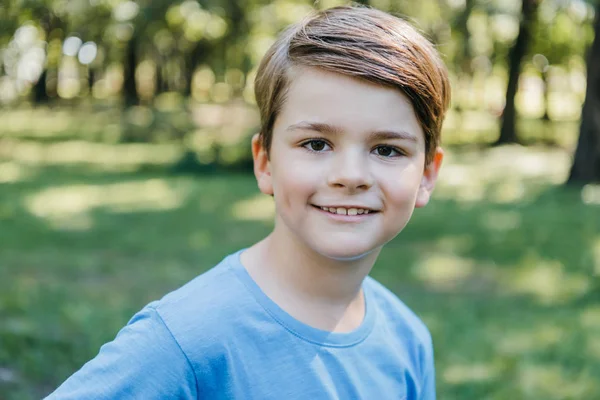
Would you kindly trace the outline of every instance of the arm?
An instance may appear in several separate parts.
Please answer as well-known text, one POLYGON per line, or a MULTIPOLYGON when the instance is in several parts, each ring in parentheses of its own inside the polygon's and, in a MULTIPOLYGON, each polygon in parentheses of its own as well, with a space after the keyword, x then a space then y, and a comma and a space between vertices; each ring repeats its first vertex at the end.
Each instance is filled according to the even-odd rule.
POLYGON ((428 341, 426 345, 424 353, 423 374, 423 383, 421 395, 419 400, 436 400, 435 370, 434 364, 433 347, 431 338, 428 334, 428 341))
POLYGON ((137 398, 150 400, 167 398, 180 399, 195 399, 197 395, 197 387, 194 372, 187 358, 155 309, 148 306, 133 317, 112 342, 103 345, 98 355, 63 383, 56 391, 49 395, 46 399, 124 399, 137 398))

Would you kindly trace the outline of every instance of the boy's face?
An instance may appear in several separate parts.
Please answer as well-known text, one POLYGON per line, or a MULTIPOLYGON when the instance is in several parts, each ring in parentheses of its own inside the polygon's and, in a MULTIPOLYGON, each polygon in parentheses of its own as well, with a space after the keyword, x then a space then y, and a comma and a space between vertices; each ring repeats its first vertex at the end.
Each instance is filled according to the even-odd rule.
POLYGON ((360 81, 346 76, 308 67, 294 68, 287 97, 274 125, 269 160, 257 137, 253 141, 253 150, 257 180, 262 193, 274 195, 277 216, 274 235, 285 235, 292 240, 301 242, 321 255, 335 259, 355 259, 381 247, 399 233, 407 223, 415 207, 421 207, 427 204, 435 183, 443 152, 439 148, 432 163, 425 168, 425 144, 424 135, 408 98, 399 91, 360 81))

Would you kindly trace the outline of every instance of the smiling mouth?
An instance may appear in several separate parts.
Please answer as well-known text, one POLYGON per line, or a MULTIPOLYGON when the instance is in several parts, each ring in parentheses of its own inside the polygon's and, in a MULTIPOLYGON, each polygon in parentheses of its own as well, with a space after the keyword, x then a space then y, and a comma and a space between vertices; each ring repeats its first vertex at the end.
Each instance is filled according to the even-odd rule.
POLYGON ((313 207, 332 214, 341 215, 347 215, 351 216, 360 215, 373 214, 379 211, 366 208, 350 207, 333 207, 321 206, 313 205, 313 207))

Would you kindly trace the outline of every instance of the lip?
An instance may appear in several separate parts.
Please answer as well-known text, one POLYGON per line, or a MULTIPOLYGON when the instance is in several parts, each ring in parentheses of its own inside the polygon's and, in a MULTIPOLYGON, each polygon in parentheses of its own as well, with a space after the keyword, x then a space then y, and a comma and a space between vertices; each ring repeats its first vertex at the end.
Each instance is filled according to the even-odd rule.
MULTIPOLYGON (((360 222, 372 217, 380 211, 373 210, 368 208, 363 208, 371 211, 367 214, 348 215, 346 214, 336 214, 326 211, 315 205, 311 205, 315 210, 336 221, 345 222, 360 222)), ((351 206, 339 206, 337 207, 350 208, 361 208, 363 207, 351 206)), ((331 206, 329 207, 336 208, 335 206, 331 206)))
POLYGON ((374 213, 379 211, 379 210, 359 205, 322 205, 310 204, 313 206, 318 208, 322 207, 331 208, 340 208, 351 209, 349 208, 363 209, 367 210, 371 213, 372 212, 374 213))

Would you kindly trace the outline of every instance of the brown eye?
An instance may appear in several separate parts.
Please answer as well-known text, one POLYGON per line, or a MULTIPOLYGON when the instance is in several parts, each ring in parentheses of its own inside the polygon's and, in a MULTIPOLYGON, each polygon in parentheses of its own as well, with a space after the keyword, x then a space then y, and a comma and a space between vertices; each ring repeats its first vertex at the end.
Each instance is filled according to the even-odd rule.
POLYGON ((326 149, 327 145, 326 141, 320 140, 311 140, 307 142, 304 145, 307 149, 316 152, 320 152, 326 149))
POLYGON ((389 157, 395 155, 395 153, 398 153, 395 149, 389 146, 378 146, 376 149, 377 156, 378 155, 384 157, 389 157))

